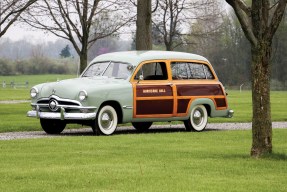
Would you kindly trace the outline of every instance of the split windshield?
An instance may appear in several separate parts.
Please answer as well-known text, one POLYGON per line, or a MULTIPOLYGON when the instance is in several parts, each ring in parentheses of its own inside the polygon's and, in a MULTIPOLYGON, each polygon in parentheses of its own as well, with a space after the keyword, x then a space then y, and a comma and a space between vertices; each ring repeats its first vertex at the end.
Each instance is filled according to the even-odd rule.
POLYGON ((86 77, 105 76, 111 78, 123 79, 127 79, 131 74, 133 68, 132 68, 130 64, 117 62, 112 62, 108 61, 110 62, 104 62, 91 64, 81 77, 86 77))

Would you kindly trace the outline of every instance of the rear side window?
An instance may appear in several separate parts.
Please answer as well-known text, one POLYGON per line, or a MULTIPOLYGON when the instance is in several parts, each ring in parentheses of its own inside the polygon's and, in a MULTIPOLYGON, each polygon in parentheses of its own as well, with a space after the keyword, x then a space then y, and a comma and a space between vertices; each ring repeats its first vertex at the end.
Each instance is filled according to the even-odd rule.
POLYGON ((198 63, 186 62, 175 62, 171 63, 172 72, 172 76, 173 80, 188 79, 214 79, 214 76, 211 71, 208 65, 198 63))

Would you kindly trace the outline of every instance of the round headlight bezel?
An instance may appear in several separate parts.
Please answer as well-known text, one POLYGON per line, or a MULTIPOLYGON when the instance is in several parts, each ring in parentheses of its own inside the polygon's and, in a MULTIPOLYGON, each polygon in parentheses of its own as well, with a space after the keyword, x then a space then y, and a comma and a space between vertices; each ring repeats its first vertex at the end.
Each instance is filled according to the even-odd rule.
POLYGON ((34 88, 31 88, 30 93, 31 98, 36 98, 39 92, 37 88, 36 87, 32 87, 34 88))
POLYGON ((81 92, 80 90, 78 97, 80 101, 85 101, 86 100, 88 96, 87 91, 83 90, 81 92))

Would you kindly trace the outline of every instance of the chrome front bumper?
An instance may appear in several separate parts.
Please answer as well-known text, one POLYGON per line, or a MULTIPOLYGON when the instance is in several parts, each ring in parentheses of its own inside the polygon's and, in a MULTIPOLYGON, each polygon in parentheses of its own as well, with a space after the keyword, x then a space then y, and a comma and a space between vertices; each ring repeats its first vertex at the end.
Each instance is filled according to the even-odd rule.
MULTIPOLYGON (((71 120, 92 120, 96 118, 96 112, 92 112, 72 113, 67 113, 63 107, 60 108, 60 112, 42 112, 39 110, 39 106, 36 106, 36 110, 32 110, 27 112, 27 116, 29 117, 33 117, 47 119, 52 119, 71 120)), ((96 107, 92 108, 96 110, 96 107)), ((90 107, 89 109, 91 109, 90 107)))

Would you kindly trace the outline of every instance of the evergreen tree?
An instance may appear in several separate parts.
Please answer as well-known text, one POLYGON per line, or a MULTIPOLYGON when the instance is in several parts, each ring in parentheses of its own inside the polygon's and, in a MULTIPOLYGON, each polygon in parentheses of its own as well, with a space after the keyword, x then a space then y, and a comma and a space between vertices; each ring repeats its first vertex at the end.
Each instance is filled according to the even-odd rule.
POLYGON ((62 58, 72 57, 71 56, 70 49, 69 45, 66 45, 65 48, 62 49, 60 55, 62 58))

